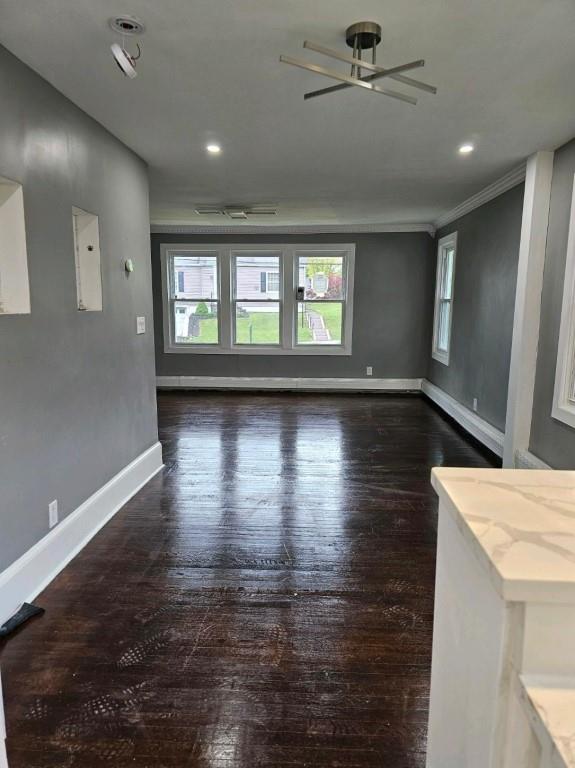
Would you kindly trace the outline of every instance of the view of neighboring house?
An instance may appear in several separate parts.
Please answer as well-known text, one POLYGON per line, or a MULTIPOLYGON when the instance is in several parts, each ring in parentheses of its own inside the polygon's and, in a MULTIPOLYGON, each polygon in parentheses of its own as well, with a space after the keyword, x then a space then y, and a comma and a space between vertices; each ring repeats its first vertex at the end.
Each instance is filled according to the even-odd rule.
MULTIPOLYGON (((279 338, 281 271, 281 255, 255 255, 243 254, 234 256, 232 264, 232 277, 236 318, 236 343, 276 344, 279 338)), ((178 343, 213 344, 218 343, 218 256, 207 253, 193 255, 173 254, 171 271, 175 337, 178 343)), ((341 307, 327 305, 326 300, 341 298, 343 262, 341 256, 329 257, 300 257, 297 269, 299 286, 304 289, 305 302, 299 302, 297 309, 302 322, 298 324, 298 344, 321 344, 339 343, 341 338, 341 307), (313 307, 313 301, 324 302, 313 307)))

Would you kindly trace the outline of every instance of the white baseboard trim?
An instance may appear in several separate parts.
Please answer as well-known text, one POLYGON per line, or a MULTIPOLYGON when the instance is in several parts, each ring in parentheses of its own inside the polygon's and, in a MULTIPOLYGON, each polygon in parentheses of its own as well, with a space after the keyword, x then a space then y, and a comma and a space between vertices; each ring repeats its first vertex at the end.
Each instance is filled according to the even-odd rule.
POLYGON ((517 450, 515 454, 515 468, 520 469, 533 469, 548 470, 553 468, 551 467, 529 451, 525 450, 517 450))
POLYGON ((220 389, 281 390, 357 391, 421 391, 421 378, 412 379, 344 378, 292 378, 270 377, 215 377, 193 376, 158 376, 156 382, 158 388, 169 389, 220 389))
POLYGON ((157 442, 128 465, 97 491, 16 561, 0 574, 0 625, 12 615, 23 602, 31 602, 83 548, 129 499, 137 493, 163 466, 161 444, 157 442))
POLYGON ((422 392, 426 395, 464 428, 468 432, 499 457, 503 455, 504 434, 435 385, 426 379, 422 380, 422 392))

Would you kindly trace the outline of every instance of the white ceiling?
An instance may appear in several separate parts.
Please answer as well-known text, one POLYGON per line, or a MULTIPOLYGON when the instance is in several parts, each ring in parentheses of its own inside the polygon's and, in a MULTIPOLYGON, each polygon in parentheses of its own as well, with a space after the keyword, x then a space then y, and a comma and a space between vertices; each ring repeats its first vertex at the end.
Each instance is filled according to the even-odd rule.
POLYGON ((150 163, 152 221, 214 223, 192 213, 197 203, 277 203, 281 214, 263 224, 377 224, 429 222, 508 171, 537 149, 555 148, 575 135, 575 3, 571 0, 303 0, 9 0, 0 0, 0 41, 150 163), (281 53, 340 68, 301 48, 304 38, 348 51, 343 38, 346 26, 362 19, 382 23, 385 37, 377 61, 388 67, 423 57, 427 65, 411 75, 439 87, 437 96, 415 92, 420 101, 416 107, 356 88, 304 102, 304 92, 331 84, 325 78, 278 63, 281 53), (136 15, 148 25, 136 81, 123 78, 111 59, 109 47, 115 36, 106 24, 109 17, 123 13, 136 15), (478 146, 473 155, 461 157, 456 146, 470 139, 478 146), (220 156, 208 156, 203 148, 208 141, 220 142, 224 150, 220 156))

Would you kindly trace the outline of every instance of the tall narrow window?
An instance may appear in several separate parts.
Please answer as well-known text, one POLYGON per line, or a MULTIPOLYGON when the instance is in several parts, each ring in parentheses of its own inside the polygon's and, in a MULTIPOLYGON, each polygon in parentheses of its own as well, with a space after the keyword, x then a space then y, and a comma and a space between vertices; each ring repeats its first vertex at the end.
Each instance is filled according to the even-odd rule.
POLYGON ((102 297, 101 264, 98 216, 75 207, 72 212, 77 292, 77 306, 80 311, 102 311, 102 297))
POLYGON ((30 298, 27 259, 27 253, 24 214, 24 202, 22 186, 16 182, 0 177, 0 314, 30 314, 30 298))
POLYGON ((570 426, 575 428, 575 179, 574 177, 567 249, 567 253, 559 339, 552 413, 553 418, 557 419, 570 426))
POLYGON ((169 267, 171 319, 173 330, 173 337, 176 344, 195 345, 217 345, 219 341, 219 290, 218 257, 216 252, 191 252, 179 251, 170 254, 169 267))
POLYGON ((346 283, 345 254, 319 252, 315 253, 305 253, 297 252, 296 257, 296 268, 298 292, 296 331, 296 340, 298 345, 341 345, 342 341, 344 310, 346 294, 346 283))
POLYGON ((453 233, 439 240, 436 283, 433 342, 432 357, 446 365, 449 364, 452 318, 456 251, 457 247, 457 233, 453 233))
POLYGON ((237 252, 232 253, 233 290, 234 343, 238 345, 263 345, 274 346, 280 344, 280 318, 281 312, 280 289, 280 269, 281 253, 273 252, 267 253, 237 252))

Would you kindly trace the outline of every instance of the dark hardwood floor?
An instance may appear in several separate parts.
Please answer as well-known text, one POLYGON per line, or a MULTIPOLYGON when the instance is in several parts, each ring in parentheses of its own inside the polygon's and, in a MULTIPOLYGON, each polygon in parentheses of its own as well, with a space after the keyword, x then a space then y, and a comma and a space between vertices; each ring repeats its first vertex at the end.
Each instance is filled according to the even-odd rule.
POLYGON ((489 466, 489 461, 422 398, 405 396, 205 394, 164 393, 159 396, 160 429, 166 467, 98 535, 37 600, 47 611, 6 643, 0 657, 6 704, 10 768, 100 767, 313 768, 424 768, 430 670, 437 504, 428 480, 432 465, 489 466))

